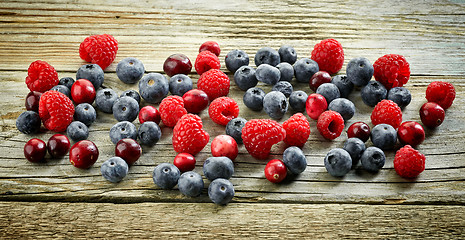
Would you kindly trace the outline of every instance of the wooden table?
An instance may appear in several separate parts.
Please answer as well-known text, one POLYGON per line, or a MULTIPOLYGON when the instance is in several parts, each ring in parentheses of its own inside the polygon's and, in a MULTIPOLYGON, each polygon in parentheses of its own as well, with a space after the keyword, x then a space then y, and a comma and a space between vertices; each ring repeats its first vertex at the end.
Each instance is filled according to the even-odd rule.
MULTIPOLYGON (((223 4, 216 1, 113 1, 87 0, 62 3, 55 1, 34 2, 25 0, 3 1, 0 5, 0 80, 2 85, 0 149, 0 238, 233 238, 237 237, 308 238, 465 238, 465 149, 465 101, 463 97, 465 86, 465 5, 463 1, 341 1, 324 2, 300 0, 294 1, 229 1, 223 4), (457 94, 454 104, 447 112, 445 122, 435 130, 426 130, 426 140, 417 149, 426 156, 426 169, 417 179, 409 180, 399 177, 393 168, 394 151, 386 151, 387 163, 379 173, 373 174, 358 168, 342 178, 331 177, 324 168, 323 158, 330 149, 342 146, 347 137, 345 133, 334 141, 324 140, 317 131, 315 121, 310 119, 312 133, 303 149, 307 157, 308 166, 305 172, 293 179, 280 184, 273 184, 265 180, 263 170, 267 161, 253 159, 241 144, 232 179, 236 192, 232 202, 226 206, 218 206, 210 202, 205 190, 199 198, 186 198, 176 190, 160 190, 152 181, 153 167, 162 162, 172 162, 175 154, 171 144, 172 129, 162 126, 163 138, 153 147, 143 147, 143 156, 129 171, 129 175, 119 184, 108 183, 100 174, 100 165, 115 153, 108 135, 109 129, 117 121, 110 115, 98 111, 98 120, 91 126, 89 139, 98 144, 100 156, 96 164, 88 170, 80 170, 70 164, 67 156, 62 159, 49 159, 43 164, 33 164, 24 159, 23 150, 24 143, 35 136, 46 141, 53 133, 49 132, 33 135, 22 134, 15 128, 15 119, 25 110, 24 100, 28 90, 24 82, 29 64, 40 58, 56 67, 60 77, 74 77, 78 68, 85 63, 78 56, 79 45, 87 36, 105 33, 115 36, 120 45, 115 62, 105 70, 104 87, 113 89, 119 93, 128 89, 138 89, 137 85, 121 84, 115 73, 116 63, 127 57, 136 57, 144 63, 147 72, 163 72, 162 63, 172 53, 184 53, 194 62, 200 45, 209 39, 220 43, 222 70, 232 76, 223 66, 226 53, 237 48, 246 51, 252 59, 257 49, 267 46, 277 49, 285 43, 294 46, 300 57, 309 57, 315 43, 327 38, 336 38, 343 44, 345 55, 344 67, 338 74, 345 74, 345 67, 351 58, 362 56, 373 62, 384 54, 395 53, 405 56, 411 67, 411 78, 406 86, 412 93, 413 101, 403 112, 403 120, 420 121, 418 111, 423 102, 426 88, 431 81, 448 81, 454 84, 457 94)), ((346 122, 346 128, 356 121, 370 122, 371 108, 362 103, 359 90, 355 90, 350 96, 357 108, 356 117, 346 122)), ((241 100, 243 93, 232 81, 230 95, 240 104, 240 116, 248 119, 269 117, 263 112, 254 112, 246 108, 241 100)), ((199 115, 211 137, 225 133, 224 127, 213 123, 205 110, 199 115)), ((197 172, 201 173, 203 161, 210 156, 209 143, 197 157, 197 172)), ((281 158, 285 145, 281 143, 273 148, 271 158, 281 158)), ((312 93, 307 84, 298 84, 293 80, 294 88, 312 93)), ((199 76, 193 71, 191 76, 195 84, 199 76)), ((281 122, 293 115, 290 110, 281 122)), ((271 87, 260 84, 267 92, 271 87)))

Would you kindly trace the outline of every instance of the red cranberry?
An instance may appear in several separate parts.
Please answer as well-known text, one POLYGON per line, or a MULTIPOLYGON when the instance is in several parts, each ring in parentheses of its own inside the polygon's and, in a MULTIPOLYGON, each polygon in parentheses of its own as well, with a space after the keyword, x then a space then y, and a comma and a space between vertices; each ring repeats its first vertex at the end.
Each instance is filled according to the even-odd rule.
POLYGON ((139 117, 139 121, 141 124, 147 121, 152 121, 158 124, 159 124, 161 119, 161 115, 160 112, 154 107, 149 105, 140 109, 138 117, 139 117))
POLYGON ((287 169, 285 165, 281 160, 277 159, 274 159, 269 161, 265 167, 265 176, 269 181, 274 183, 278 183, 284 180, 287 174, 287 169))
POLYGON ((71 148, 69 154, 69 159, 72 165, 73 164, 76 168, 86 169, 90 167, 97 161, 99 154, 99 152, 97 146, 92 142, 88 140, 83 140, 74 144, 71 148))
POLYGON ((308 96, 306 103, 306 111, 310 118, 317 120, 318 118, 321 114, 322 113, 327 110, 328 105, 325 97, 319 94, 313 93, 308 96))
POLYGON ((430 128, 434 128, 442 124, 443 121, 445 117, 445 112, 443 108, 439 105, 436 103, 432 102, 428 102, 424 104, 423 104, 421 108, 420 109, 420 117, 422 122, 426 127, 430 128))
POLYGON ((177 74, 188 74, 191 72, 192 66, 191 62, 187 56, 183 54, 173 54, 166 59, 163 66, 163 69, 166 74, 171 77, 177 74))
POLYGON ((418 145, 424 141, 425 137, 425 133, 423 127, 418 123, 414 121, 406 121, 400 125, 397 132, 399 140, 403 145, 410 145, 414 147, 418 145))
POLYGON ((137 161, 140 157, 142 153, 142 149, 140 145, 133 139, 129 138, 125 138, 118 141, 115 147, 115 155, 119 157, 120 157, 126 161, 128 165, 131 165, 137 161))
POLYGON ((188 153, 179 153, 174 159, 173 165, 174 164, 181 172, 185 172, 193 170, 195 167, 196 161, 193 155, 192 155, 188 153))
POLYGON ((212 140, 211 147, 211 152, 214 157, 218 157, 223 156, 227 157, 233 161, 234 161, 238 154, 238 147, 236 141, 231 136, 227 135, 218 135, 212 140))
POLYGON ((38 112, 39 105, 39 101, 42 94, 42 93, 36 91, 32 91, 27 94, 25 101, 25 106, 28 111, 33 111, 38 112))
POLYGON ((83 103, 87 103, 92 104, 96 96, 96 92, 94 86, 89 80, 85 79, 79 79, 72 85, 71 90, 71 94, 73 101, 77 104, 83 103))
POLYGON ((312 90, 315 92, 320 85, 324 83, 330 83, 331 81, 331 77, 329 73, 324 71, 318 71, 312 76, 309 82, 310 88, 312 90))
POLYGON ((219 56, 221 51, 218 43, 213 41, 207 41, 201 45, 199 49, 199 53, 203 51, 209 51, 213 53, 217 56, 219 56))
POLYGON ((53 158, 61 157, 65 156, 67 154, 70 147, 70 142, 66 135, 59 134, 55 134, 48 140, 47 147, 49 153, 53 158))
POLYGON ((46 145, 44 141, 36 138, 32 138, 34 139, 31 139, 25 144, 24 149, 24 154, 27 160, 34 163, 43 161, 45 157, 47 149, 46 150, 46 145))
POLYGON ((185 109, 190 113, 199 113, 203 110, 208 106, 209 100, 208 96, 204 91, 197 89, 192 89, 187 92, 183 95, 184 105, 185 109))
POLYGON ((347 131, 348 138, 354 138, 352 137, 358 138, 364 142, 365 142, 369 139, 371 131, 370 132, 370 128, 366 123, 362 122, 356 122, 351 125, 350 126, 347 131))

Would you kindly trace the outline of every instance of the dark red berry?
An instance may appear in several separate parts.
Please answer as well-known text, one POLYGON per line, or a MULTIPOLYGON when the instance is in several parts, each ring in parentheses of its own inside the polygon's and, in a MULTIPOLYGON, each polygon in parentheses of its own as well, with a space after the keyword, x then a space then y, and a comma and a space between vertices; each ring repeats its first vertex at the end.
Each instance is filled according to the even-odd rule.
POLYGON ((223 156, 227 157, 233 161, 234 161, 238 154, 238 147, 236 141, 231 136, 227 135, 218 135, 218 136, 214 138, 211 144, 211 152, 214 158, 215 157, 219 157, 223 156))
POLYGON ((349 126, 349 127, 347 131, 348 138, 354 138, 352 137, 358 138, 364 142, 365 142, 369 139, 371 131, 370 132, 370 128, 366 123, 362 122, 356 122, 349 126))
POLYGON ((152 121, 158 124, 160 123, 161 119, 161 115, 159 111, 154 107, 150 105, 149 105, 140 109, 138 117, 141 124, 147 121, 152 121))
POLYGON ((199 49, 199 53, 203 51, 209 51, 213 53, 217 56, 219 56, 221 51, 220 47, 218 43, 214 41, 207 41, 201 45, 199 49))
POLYGON ((432 102, 428 102, 424 104, 423 104, 421 108, 420 109, 420 117, 422 122, 426 127, 430 128, 434 128, 442 124, 443 121, 445 117, 445 112, 443 108, 439 105, 436 103, 432 102))
POLYGON ((25 102, 25 106, 28 111, 33 111, 38 112, 39 106, 39 101, 42 94, 42 93, 35 91, 31 91, 26 97, 25 102))
POLYGON ((316 92, 317 88, 321 85, 325 83, 330 83, 331 81, 331 76, 328 72, 322 71, 318 71, 312 76, 309 82, 310 89, 316 92))
POLYGON ((96 92, 93 83, 86 79, 79 79, 72 85, 71 90, 71 94, 73 101, 77 104, 83 103, 87 103, 92 104, 96 96, 96 92))
POLYGON ((70 147, 70 142, 68 138, 68 137, 62 134, 56 134, 51 137, 50 138, 47 143, 47 149, 50 155, 55 158, 62 157, 66 155, 67 154, 70 147))
POLYGON ((163 66, 163 69, 166 74, 171 77, 177 74, 184 74, 186 75, 190 73, 192 68, 192 64, 190 60, 186 55, 182 54, 173 54, 166 59, 163 66))
POLYGON ((425 133, 423 127, 418 123, 414 121, 406 121, 400 125, 397 132, 399 141, 404 145, 410 145, 414 147, 420 144, 424 141, 425 137, 425 133))
POLYGON ((208 106, 209 100, 208 96, 204 91, 197 89, 192 89, 184 94, 183 96, 184 102, 184 108, 190 113, 199 113, 203 110, 208 106))
POLYGON ((274 183, 278 183, 284 180, 287 174, 287 169, 285 165, 281 160, 277 159, 274 159, 269 161, 265 167, 265 176, 269 181, 274 183))
POLYGON ((72 165, 78 168, 85 169, 89 168, 97 161, 99 154, 99 152, 97 146, 92 142, 88 140, 83 140, 74 144, 71 148, 69 154, 69 159, 72 165))
POLYGON ((142 153, 142 149, 140 145, 134 140, 130 138, 126 138, 118 141, 115 147, 115 155, 125 160, 128 165, 131 165, 137 161, 140 157, 142 153))
POLYGON ((195 157, 188 153, 179 153, 174 159, 173 165, 174 164, 181 172, 185 172, 193 170, 195 167, 196 162, 195 157))
POLYGON ((325 97, 319 94, 314 93, 309 95, 306 102, 306 111, 310 118, 317 120, 321 113, 322 113, 327 110, 328 105, 325 97))
POLYGON ((44 141, 36 138, 32 138, 34 139, 31 139, 25 144, 24 149, 24 154, 27 160, 34 163, 43 161, 45 157, 47 150, 46 145, 44 141))

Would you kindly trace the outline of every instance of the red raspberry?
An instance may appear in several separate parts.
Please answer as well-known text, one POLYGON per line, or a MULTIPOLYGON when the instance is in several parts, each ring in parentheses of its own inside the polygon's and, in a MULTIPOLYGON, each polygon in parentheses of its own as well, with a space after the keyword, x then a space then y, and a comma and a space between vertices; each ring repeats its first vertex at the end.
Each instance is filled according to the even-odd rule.
POLYGON ((53 66, 44 61, 38 60, 31 63, 28 69, 28 75, 25 80, 27 87, 32 91, 36 91, 42 93, 49 90, 53 87, 59 83, 58 75, 56 71, 53 66))
POLYGON ((206 41, 201 45, 199 49, 199 53, 203 51, 209 51, 213 53, 217 56, 219 56, 221 51, 220 47, 218 43, 214 41, 206 41))
POLYGON ((274 144, 278 143, 283 140, 286 136, 286 132, 282 126, 277 122, 273 120, 267 119, 253 119, 248 121, 245 125, 242 130, 242 135, 243 143, 248 152, 255 158, 260 159, 265 159, 269 156, 271 149, 274 144))
POLYGON ((87 37, 80 45, 79 52, 80 56, 84 61, 93 63, 99 65, 103 70, 109 66, 114 60, 116 56, 118 48, 118 42, 112 35, 104 34, 102 35, 95 35, 87 37))
POLYGON ((413 178, 417 176, 424 171, 425 167, 425 156, 417 150, 413 149, 410 145, 406 145, 397 151, 395 156, 394 163, 394 168, 398 175, 405 178, 413 178))
POLYGON ((407 83, 409 79, 410 75, 410 71, 409 64, 406 59, 402 55, 394 54, 387 54, 377 59, 373 65, 374 69, 374 76, 376 80, 384 85, 387 90, 388 90, 394 87, 400 87, 407 83))
POLYGON ((284 140, 284 142, 291 146, 303 147, 307 140, 310 134, 310 125, 306 117, 301 113, 296 113, 283 123, 283 128, 285 129, 286 133, 286 137, 284 140))
POLYGON ((341 115, 337 112, 330 110, 328 110, 324 112, 318 117, 317 124, 317 128, 321 135, 325 138, 329 140, 332 140, 340 136, 344 128, 344 121, 341 115))
POLYGON ((39 103, 39 115, 46 128, 51 131, 58 132, 62 132, 66 130, 68 126, 73 120, 73 116, 75 111, 74 106, 72 102, 67 96, 60 92, 56 91, 46 91, 41 97, 39 103))
POLYGON ((197 88, 205 92, 208 96, 210 101, 212 101, 216 98, 223 96, 227 96, 229 93, 230 84, 230 80, 226 74, 221 71, 217 69, 211 69, 201 75, 197 83, 197 88))
POLYGON ((218 57, 213 53, 209 51, 203 51, 198 54, 196 59, 195 62, 195 68, 198 74, 201 75, 205 72, 211 69, 220 69, 220 61, 218 57))
POLYGON ((402 122, 402 112, 399 106, 394 102, 390 100, 383 100, 377 104, 373 110, 371 116, 371 120, 373 125, 377 125, 383 123, 388 124, 395 128, 396 129, 399 127, 402 122))
POLYGON ((209 135, 203 128, 202 122, 199 116, 192 114, 186 114, 180 118, 173 130, 172 144, 175 151, 179 153, 188 153, 192 155, 196 155, 198 153, 206 146, 209 141, 209 135))
POLYGON ((210 118, 216 123, 221 125, 226 126, 228 122, 239 115, 239 107, 237 103, 231 98, 227 97, 219 97, 214 100, 210 105, 208 110, 210 118))
POLYGON ((167 97, 162 100, 159 106, 159 110, 163 124, 167 126, 168 127, 174 127, 178 121, 183 115, 187 114, 187 110, 184 107, 184 103, 183 99, 179 96, 175 96, 173 95, 167 97))
POLYGON ((430 102, 434 102, 438 104, 445 110, 449 108, 452 104, 455 98, 456 94, 454 86, 451 83, 447 82, 436 81, 429 84, 426 90, 426 99, 430 102))
POLYGON ((337 73, 341 69, 343 65, 344 59, 344 54, 342 46, 337 40, 333 39, 326 39, 315 45, 313 50, 311 54, 311 58, 318 63, 319 69, 321 71, 325 71, 331 74, 337 73))

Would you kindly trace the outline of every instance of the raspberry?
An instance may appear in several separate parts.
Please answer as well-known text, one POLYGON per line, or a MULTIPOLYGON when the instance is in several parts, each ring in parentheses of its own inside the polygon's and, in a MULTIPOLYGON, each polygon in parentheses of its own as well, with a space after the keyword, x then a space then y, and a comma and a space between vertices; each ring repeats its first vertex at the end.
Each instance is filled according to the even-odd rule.
POLYGON ((328 110, 324 112, 318 117, 317 124, 317 128, 321 135, 325 138, 329 140, 335 139, 336 138, 340 136, 344 127, 344 121, 341 115, 337 112, 330 110, 328 110))
POLYGON ((214 100, 210 105, 208 110, 210 118, 216 123, 225 126, 227 125, 229 121, 237 117, 239 113, 239 107, 237 103, 231 98, 227 97, 219 97, 214 100))
POLYGON ((405 178, 414 178, 424 171, 425 167, 425 156, 417 150, 413 149, 410 145, 406 145, 397 151, 395 156, 394 163, 394 168, 398 175, 405 178))
POLYGON ((399 106, 394 102, 390 100, 383 100, 377 104, 373 110, 371 116, 371 120, 374 126, 383 123, 388 124, 395 128, 396 129, 399 127, 402 122, 402 112, 399 106))
POLYGON ((242 130, 242 136, 244 145, 247 150, 252 157, 259 159, 265 159, 269 156, 272 146, 277 143, 283 140, 286 136, 286 132, 282 126, 277 122, 273 120, 267 119, 253 119, 248 121, 245 125, 242 130))
POLYGON ((201 75, 205 72, 211 69, 220 69, 220 61, 218 57, 213 53, 209 51, 203 51, 198 54, 196 59, 195 62, 195 68, 198 74, 201 75))
POLYGON ((325 71, 331 74, 337 73, 342 67, 344 60, 344 54, 342 46, 337 40, 333 39, 326 39, 315 45, 313 50, 311 54, 311 59, 317 62, 319 67, 319 71, 325 71))
POLYGON ((95 35, 87 37, 80 45, 79 52, 80 56, 84 61, 93 63, 98 65, 103 69, 107 68, 114 60, 116 56, 118 48, 118 43, 116 39, 111 35, 105 34, 100 35, 95 35))
POLYGON ((187 114, 187 110, 184 107, 184 101, 181 97, 172 95, 167 97, 162 100, 159 106, 159 109, 161 117, 162 122, 168 127, 174 127, 178 121, 183 115, 187 114))
POLYGON ((205 92, 208 96, 210 101, 212 101, 216 98, 223 96, 227 96, 229 93, 230 84, 230 80, 226 74, 221 71, 217 69, 211 69, 201 75, 197 83, 197 88, 205 92))
POLYGON ((175 151, 179 153, 188 153, 192 155, 196 155, 198 153, 206 146, 209 141, 209 135, 203 128, 202 122, 199 116, 192 114, 186 114, 179 119, 173 130, 172 144, 175 151))
POLYGON ((426 99, 430 102, 434 102, 438 104, 445 110, 449 108, 452 104, 455 98, 456 94, 454 86, 451 83, 447 82, 436 81, 429 84, 426 90, 426 99))
POLYGON ((75 111, 74 106, 71 100, 65 95, 57 91, 46 91, 41 97, 39 103, 39 115, 45 127, 49 130, 57 132, 62 132, 66 130, 68 126, 73 120, 73 116, 75 111))
POLYGON ((59 83, 58 75, 56 71, 53 66, 44 61, 38 60, 31 63, 28 69, 28 75, 25 80, 27 87, 32 91, 36 91, 42 93, 51 89, 51 88, 59 83))
POLYGON ((373 65, 374 69, 374 76, 377 81, 382 83, 387 90, 388 90, 394 87, 400 87, 407 83, 409 79, 410 75, 410 71, 409 64, 405 58, 401 55, 395 54, 387 54, 377 59, 373 65))
POLYGON ((306 142, 310 134, 310 125, 306 117, 301 113, 296 113, 283 123, 283 128, 285 129, 286 133, 286 137, 284 140, 284 142, 291 146, 297 146, 302 148, 306 142))

